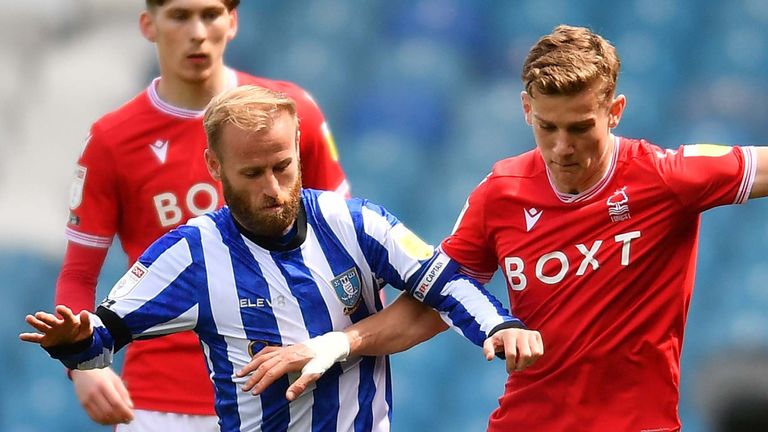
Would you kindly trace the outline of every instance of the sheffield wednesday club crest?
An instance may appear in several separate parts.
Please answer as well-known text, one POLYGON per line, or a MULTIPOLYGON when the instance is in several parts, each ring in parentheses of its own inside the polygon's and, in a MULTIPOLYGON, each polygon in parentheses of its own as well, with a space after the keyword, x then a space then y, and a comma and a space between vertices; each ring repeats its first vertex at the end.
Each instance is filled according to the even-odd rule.
POLYGON ((344 315, 351 315, 358 307, 361 297, 361 284, 359 276, 355 267, 350 268, 350 269, 335 277, 331 282, 336 294, 339 299, 345 306, 344 311, 344 315))

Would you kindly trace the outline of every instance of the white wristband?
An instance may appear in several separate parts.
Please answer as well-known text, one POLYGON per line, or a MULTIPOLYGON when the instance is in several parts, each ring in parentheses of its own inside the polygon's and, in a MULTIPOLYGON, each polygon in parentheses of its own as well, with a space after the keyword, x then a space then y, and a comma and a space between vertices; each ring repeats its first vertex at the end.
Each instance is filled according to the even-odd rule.
POLYGON ((342 332, 331 332, 320 336, 314 337, 302 343, 314 352, 315 356, 302 369, 302 375, 311 374, 322 374, 326 371, 336 362, 344 361, 349 354, 350 348, 349 342, 347 336, 342 332))

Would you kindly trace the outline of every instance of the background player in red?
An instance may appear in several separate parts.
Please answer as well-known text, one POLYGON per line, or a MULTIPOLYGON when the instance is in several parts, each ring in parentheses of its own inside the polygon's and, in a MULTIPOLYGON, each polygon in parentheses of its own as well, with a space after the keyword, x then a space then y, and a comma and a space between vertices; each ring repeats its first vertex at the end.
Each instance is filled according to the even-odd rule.
MULTIPOLYGON (((118 235, 130 262, 162 234, 192 217, 223 206, 220 185, 209 176, 203 156, 206 144, 202 121, 203 109, 214 95, 237 85, 254 84, 285 93, 296 101, 300 125, 300 155, 304 187, 349 192, 329 130, 319 108, 305 91, 293 83, 258 78, 227 68, 222 61, 225 47, 237 32, 237 0, 146 0, 146 10, 140 15, 140 28, 143 36, 156 45, 161 75, 145 90, 117 110, 106 115, 95 123, 77 165, 71 196, 71 212, 67 228, 68 244, 56 291, 56 304, 64 304, 76 311, 93 310, 97 277, 114 236, 118 235)), ((78 398, 92 419, 103 424, 113 424, 133 420, 130 426, 118 425, 117 431, 218 431, 214 408, 212 387, 197 338, 190 332, 136 343, 127 353, 123 376, 126 386, 112 370, 73 371, 71 375, 78 398)))
MULTIPOLYGON (((610 131, 618 125, 627 102, 623 95, 615 95, 620 62, 613 45, 586 28, 560 26, 532 46, 521 73, 525 89, 521 96, 525 120, 532 126, 536 149, 496 163, 491 173, 472 192, 452 234, 441 244, 443 251, 461 264, 464 272, 486 282, 500 266, 507 282, 511 309, 529 328, 539 330, 547 350, 537 363, 521 372, 513 359, 508 359, 509 376, 505 391, 489 421, 489 431, 679 431, 681 426, 678 414, 680 359, 685 321, 693 289, 700 213, 710 208, 768 195, 768 148, 695 144, 668 151, 646 141, 615 136, 610 131)), ((397 323, 386 324, 384 312, 345 329, 354 354, 390 353, 408 348, 397 336, 397 323)), ((268 369, 278 373, 300 369, 313 354, 299 345, 256 356, 256 389, 261 390, 272 378, 260 381, 268 369)), ((411 327, 426 332, 411 341, 424 339, 440 325, 427 325, 435 314, 423 313, 424 307, 412 307, 411 327)), ((306 375, 291 389, 296 395, 318 375, 306 375)))

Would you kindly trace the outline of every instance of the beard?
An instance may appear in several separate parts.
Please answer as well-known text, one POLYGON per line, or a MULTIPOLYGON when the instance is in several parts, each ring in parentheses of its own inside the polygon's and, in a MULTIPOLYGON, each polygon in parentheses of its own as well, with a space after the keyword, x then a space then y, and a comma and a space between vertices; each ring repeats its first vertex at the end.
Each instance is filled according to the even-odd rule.
POLYGON ((283 235, 293 224, 297 217, 301 200, 301 178, 300 173, 295 183, 285 198, 275 198, 264 195, 257 203, 253 203, 246 191, 235 189, 222 172, 221 177, 224 197, 234 218, 246 229, 257 236, 272 238, 277 238, 283 235), (269 213, 265 209, 275 205, 283 205, 278 213, 269 213))

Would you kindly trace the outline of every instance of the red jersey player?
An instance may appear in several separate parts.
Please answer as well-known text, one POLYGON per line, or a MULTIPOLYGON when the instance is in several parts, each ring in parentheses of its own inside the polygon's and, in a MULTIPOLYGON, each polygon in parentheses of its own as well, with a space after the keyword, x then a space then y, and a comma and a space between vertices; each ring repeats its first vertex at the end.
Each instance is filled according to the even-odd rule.
POLYGON ((627 102, 623 95, 613 97, 620 64, 613 45, 587 29, 560 26, 533 46, 524 65, 522 103, 526 121, 532 126, 537 149, 497 163, 483 182, 472 193, 452 235, 441 244, 444 251, 475 277, 488 279, 499 266, 506 277, 512 311, 530 327, 540 331, 548 352, 534 367, 510 375, 500 405, 490 417, 489 430, 596 431, 678 431, 681 427, 678 412, 680 355, 684 326, 693 286, 700 213, 715 206, 739 203, 768 194, 768 148, 688 145, 666 151, 646 141, 612 136, 627 102))
MULTIPOLYGON (((347 193, 348 189, 329 131, 319 108, 304 90, 294 84, 254 77, 226 68, 223 62, 224 48, 237 31, 236 0, 147 0, 147 8, 140 16, 140 28, 145 37, 156 44, 161 74, 148 88, 117 110, 104 116, 95 123, 78 163, 71 195, 71 212, 66 232, 69 240, 56 292, 56 304, 64 304, 76 311, 94 308, 96 279, 114 235, 118 235, 131 263, 158 237, 189 218, 215 209, 224 204, 220 186, 208 173, 203 156, 206 142, 202 121, 203 110, 211 98, 225 89, 244 84, 254 84, 285 93, 295 100, 300 121, 300 156, 304 186, 347 193)), ((73 371, 72 376, 79 399, 92 419, 104 425, 134 420, 130 426, 118 425, 117 431, 217 431, 212 388, 199 342, 192 332, 181 334, 134 343, 127 353, 123 377, 131 396, 111 370, 73 371)))
MULTIPOLYGON (((489 431, 679 431, 679 362, 685 321, 693 287, 700 213, 710 208, 768 195, 768 148, 719 146, 707 144, 689 145, 666 151, 644 140, 621 138, 610 133, 620 121, 626 102, 624 95, 614 96, 620 63, 613 46, 586 28, 560 26, 533 46, 524 64, 522 103, 526 121, 532 126, 537 149, 499 162, 470 196, 453 233, 441 245, 444 252, 461 265, 464 273, 487 282, 499 266, 506 278, 513 314, 540 332, 547 350, 539 361, 539 343, 518 344, 516 353, 505 347, 510 375, 500 405, 490 417, 489 431)), ((410 316, 397 315, 414 333, 407 338, 397 322, 386 324, 384 311, 345 329, 355 355, 399 352, 442 329, 437 317, 411 302, 410 316)), ((285 348, 276 355, 272 353, 253 359, 276 373, 299 369, 306 363, 307 351, 295 356, 296 348, 285 348)))

